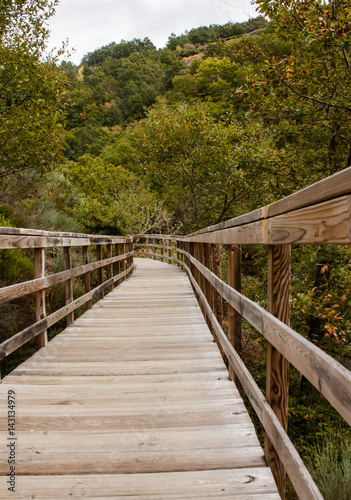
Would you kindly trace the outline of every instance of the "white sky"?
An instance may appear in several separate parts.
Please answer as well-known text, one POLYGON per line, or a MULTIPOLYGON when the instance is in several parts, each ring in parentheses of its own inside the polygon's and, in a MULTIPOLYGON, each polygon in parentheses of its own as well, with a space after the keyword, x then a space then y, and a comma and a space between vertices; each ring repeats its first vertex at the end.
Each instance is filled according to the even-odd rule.
POLYGON ((224 24, 229 21, 236 22, 241 22, 258 15, 250 0, 61 0, 55 15, 51 20, 49 26, 51 33, 49 48, 61 46, 62 41, 69 40, 68 48, 74 48, 75 52, 70 60, 77 65, 85 54, 114 41, 119 43, 121 39, 130 40, 137 38, 149 37, 158 48, 164 47, 171 32, 179 35, 186 31, 203 25, 218 24, 224 24))

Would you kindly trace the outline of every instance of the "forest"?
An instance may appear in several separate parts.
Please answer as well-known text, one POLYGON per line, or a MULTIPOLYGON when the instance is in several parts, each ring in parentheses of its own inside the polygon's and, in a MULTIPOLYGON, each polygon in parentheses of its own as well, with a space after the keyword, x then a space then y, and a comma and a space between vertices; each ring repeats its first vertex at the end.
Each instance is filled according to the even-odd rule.
MULTIPOLYGON (((4 0, 0 7, 0 226, 117 235, 150 233, 185 234, 259 208, 351 165, 351 4, 342 0, 256 0, 260 15, 245 22, 197 27, 180 35, 171 34, 165 47, 158 50, 149 38, 116 41, 85 55, 78 67, 68 60, 65 45, 54 53, 46 54, 49 32, 45 21, 54 15, 58 0, 4 0)), ((292 259, 292 327, 351 370, 351 252, 349 246, 294 247, 292 259)), ((308 382, 292 369, 289 411, 289 435, 319 484, 326 499, 351 499, 351 430, 308 382)), ((267 256, 265 248, 244 246, 243 294, 266 306, 267 256)), ((0 251, 0 286, 5 286, 34 277, 32 260, 24 251, 0 251)), ((243 358, 263 390, 265 381, 264 340, 248 325, 244 325, 245 344, 243 358)), ((0 305, 0 336, 2 341, 24 326, 34 310, 32 300, 20 299, 13 314, 9 304, 0 305)), ((14 358, 1 368, 5 374, 19 362, 14 358)), ((52 256, 52 271, 60 266, 59 257, 52 256)), ((57 297, 48 297, 48 306, 54 308, 57 297)), ((287 493, 290 499, 296 498, 292 489, 287 493)))

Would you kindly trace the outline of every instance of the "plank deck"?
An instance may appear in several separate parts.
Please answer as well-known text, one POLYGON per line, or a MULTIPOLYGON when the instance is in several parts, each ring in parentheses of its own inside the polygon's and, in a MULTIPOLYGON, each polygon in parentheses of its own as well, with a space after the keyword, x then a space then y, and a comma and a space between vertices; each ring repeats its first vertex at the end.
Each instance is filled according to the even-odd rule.
POLYGON ((228 373, 196 300, 187 277, 179 268, 153 260, 135 259, 137 267, 132 277, 109 294, 42 349, 3 379, 0 388, 0 499, 52 499, 173 499, 214 498, 229 499, 276 500, 280 498, 270 470, 267 466, 253 426, 236 387, 228 378, 228 373), (16 397, 16 493, 8 492, 8 424, 7 392, 14 389, 16 397))

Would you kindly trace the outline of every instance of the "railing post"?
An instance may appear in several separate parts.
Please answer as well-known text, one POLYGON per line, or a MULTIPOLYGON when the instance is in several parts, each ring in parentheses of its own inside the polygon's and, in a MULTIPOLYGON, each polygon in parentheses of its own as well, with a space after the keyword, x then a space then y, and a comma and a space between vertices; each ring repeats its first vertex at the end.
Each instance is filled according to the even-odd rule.
MULTIPOLYGON (((212 244, 212 260, 213 272, 217 277, 221 278, 222 274, 221 263, 221 245, 216 244, 212 244)), ((213 288, 213 310, 220 325, 223 326, 223 303, 221 295, 213 288)))
MULTIPOLYGON (((172 239, 168 239, 170 240, 167 240, 167 244, 170 248, 168 250, 168 256, 171 257, 172 257, 172 249, 173 243, 172 239)), ((172 262, 171 260, 167 261, 171 264, 172 262)))
MULTIPOLYGON (((156 240, 157 239, 153 238, 153 245, 152 250, 153 254, 157 253, 156 252, 156 240)), ((156 260, 156 256, 154 255, 153 256, 153 260, 156 260)))
MULTIPOLYGON (((122 270, 120 271, 124 272, 125 271, 127 266, 126 262, 126 258, 124 257, 122 261, 121 262, 122 266, 121 264, 122 270)), ((123 243, 122 246, 122 256, 123 254, 125 257, 126 252, 126 243, 123 243)))
MULTIPOLYGON (((235 245, 228 245, 228 284, 240 293, 241 293, 241 279, 242 257, 242 247, 235 245)), ((242 333, 241 328, 242 326, 241 315, 228 303, 228 338, 231 343, 239 355, 242 349, 242 333)), ((229 376, 230 380, 237 382, 234 371, 231 365, 229 365, 229 376)))
POLYGON ((161 262, 164 262, 164 256, 163 258, 164 253, 164 249, 162 247, 164 244, 164 240, 163 239, 159 240, 161 247, 160 251, 161 250, 160 254, 161 252, 161 262))
MULTIPOLYGON (((45 248, 34 248, 34 265, 35 279, 41 278, 45 276, 45 248)), ((44 289, 40 291, 36 292, 36 321, 40 321, 46 317, 46 294, 44 289)), ((47 346, 48 342, 47 330, 38 335, 38 349, 47 346)))
MULTIPOLYGON (((210 269, 211 267, 211 259, 210 244, 208 243, 203 243, 204 260, 203 263, 206 268, 210 269)), ((205 286, 204 291, 206 299, 209 305, 211 305, 211 286, 210 282, 206 279, 205 280, 205 286)))
MULTIPOLYGON (((67 305, 73 301, 73 279, 69 279, 65 281, 65 291, 66 305, 67 305)), ((71 252, 71 247, 65 247, 63 248, 64 258, 64 269, 69 271, 72 267, 71 252)), ((71 325, 74 321, 74 313, 72 312, 67 315, 66 319, 67 323, 67 326, 71 325)))
MULTIPOLYGON (((89 293, 91 289, 91 273, 89 272, 84 275, 84 281, 85 293, 89 293)), ((84 246, 83 249, 83 264, 85 265, 89 264, 89 246, 84 246)), ((92 302, 93 301, 89 300, 86 305, 87 310, 91 308, 92 306, 92 302)))
MULTIPOLYGON (((101 261, 102 259, 102 245, 97 245, 96 247, 97 261, 101 261)), ((101 285, 103 282, 103 268, 99 268, 98 271, 98 285, 101 285)), ((99 295, 99 299, 103 299, 104 297, 104 291, 102 291, 99 295)))
POLYGON ((149 252, 149 247, 147 246, 149 243, 149 238, 145 238, 145 243, 146 245, 145 249, 146 257, 148 257, 148 255, 147 255, 149 252))
MULTIPOLYGON (((107 278, 108 280, 113 278, 113 264, 109 264, 107 270, 107 278)), ((107 258, 112 258, 112 244, 107 244, 107 258)), ((108 289, 111 291, 113 290, 113 285, 108 289)))
MULTIPOLYGON (((119 256, 120 255, 119 248, 119 244, 115 244, 115 256, 119 256)), ((117 263, 116 261, 116 265, 115 269, 117 270, 116 274, 118 275, 120 272, 120 261, 118 261, 117 263)), ((121 280, 119 280, 115 282, 114 287, 115 288, 119 285, 120 281, 121 280)))
MULTIPOLYGON (((276 317, 286 324, 290 325, 290 293, 291 271, 291 246, 287 245, 270 245, 268 249, 269 262, 268 267, 268 310, 276 317)), ((289 380, 289 362, 269 343, 267 343, 267 368, 266 397, 274 412, 278 418, 285 430, 287 430, 288 424, 288 402, 289 380)), ((283 466, 275 450, 267 436, 265 442, 265 454, 267 462, 271 469, 278 487, 278 491, 283 499, 285 498, 285 478, 286 474, 283 466)))

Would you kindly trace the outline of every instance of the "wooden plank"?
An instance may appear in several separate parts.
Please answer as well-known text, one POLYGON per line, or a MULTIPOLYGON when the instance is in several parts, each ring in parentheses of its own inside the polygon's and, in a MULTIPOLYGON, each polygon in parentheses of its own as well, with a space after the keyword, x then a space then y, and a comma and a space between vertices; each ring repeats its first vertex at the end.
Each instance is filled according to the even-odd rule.
MULTIPOLYGON (((24 344, 52 326, 73 311, 98 295, 106 288, 112 284, 110 280, 109 280, 88 293, 60 309, 46 318, 23 330, 4 342, 0 346, 0 359, 2 359, 24 344)), ((112 281, 116 281, 122 277, 132 273, 133 267, 127 269, 127 270, 115 277, 114 277, 112 281)))
POLYGON ((351 426, 351 372, 344 367, 330 356, 255 303, 231 288, 203 266, 195 261, 188 255, 193 264, 198 266, 199 270, 203 273, 225 300, 229 303, 253 326, 292 364, 319 390, 351 426))
POLYGON ((220 343, 224 352, 238 377, 252 405, 264 428, 275 448, 279 453, 279 457, 283 463, 288 473, 294 487, 299 497, 309 500, 323 499, 323 498, 284 429, 241 359, 236 352, 223 331, 215 315, 212 311, 203 294, 188 269, 188 275, 197 291, 200 299, 203 303, 211 320, 214 332, 220 343))
MULTIPOLYGON (((212 245, 212 264, 213 272, 220 280, 222 275, 221 258, 221 245, 212 245)), ((221 296, 215 288, 213 291, 213 310, 220 325, 224 324, 223 323, 223 302, 221 296)))
POLYGON ((351 244, 350 222, 351 218, 351 195, 339 198, 297 210, 289 213, 245 225, 184 238, 186 240, 197 242, 205 242, 213 244, 235 244, 239 245, 252 244, 263 244, 267 245, 284 244, 351 244))
POLYGON ((72 237, 50 236, 28 236, 23 233, 25 235, 17 236, 18 235, 0 233, 0 249, 27 248, 42 248, 65 247, 77 246, 78 247, 99 244, 114 243, 120 241, 124 242, 129 240, 127 238, 117 237, 92 237, 94 236, 86 237, 72 237))
MULTIPOLYGON (((228 285, 234 289, 241 293, 241 280, 242 258, 242 248, 239 246, 228 246, 228 285)), ((242 349, 241 315, 228 303, 228 338, 235 350, 240 356, 242 349)), ((235 374, 231 366, 229 368, 229 375, 230 379, 237 382, 236 379, 235 374)))
MULTIPOLYGON (((169 499, 176 498, 185 500, 187 498, 214 498, 228 497, 233 498, 242 496, 248 500, 253 493, 259 495, 259 499, 266 500, 264 495, 274 494, 276 499, 276 492, 272 484, 271 474, 267 468, 257 467, 259 468, 225 469, 206 471, 176 472, 160 474, 155 473, 127 475, 121 474, 104 474, 53 476, 43 476, 21 477, 18 483, 18 496, 24 499, 33 497, 42 499, 55 498, 68 499, 74 495, 79 498, 134 498, 148 498, 148 495, 153 495, 153 499, 169 499)), ((7 477, 0 477, 0 484, 5 492, 7 477)))
MULTIPOLYGON (((85 294, 89 293, 91 290, 91 274, 92 273, 88 272, 84 274, 84 282, 85 294)), ((83 247, 83 265, 88 267, 89 263, 89 247, 87 247, 89 246, 83 247)), ((87 309, 91 309, 92 307, 92 302, 93 301, 89 300, 86 305, 87 309)))
MULTIPOLYGON (((269 247, 268 262, 268 309, 271 314, 286 324, 290 326, 290 293, 291 271, 291 246, 286 246, 278 245, 269 247)), ((288 425, 288 405, 289 383, 289 364, 285 357, 268 341, 267 347, 266 382, 266 398, 272 409, 285 430, 287 431, 288 425)), ((265 454, 267 462, 271 469, 278 487, 278 490, 283 500, 285 497, 285 470, 277 452, 271 442, 268 436, 266 436, 265 445, 265 454)))
MULTIPOLYGON (((86 265, 78 267, 52 275, 5 287, 0 289, 0 303, 2 303, 32 293, 48 288, 56 284, 64 282, 68 279, 72 279, 90 272, 104 266, 118 262, 124 258, 123 256, 117 256, 110 259, 106 259, 102 261, 98 262, 87 263, 86 265)), ((82 247, 86 249, 90 247, 82 247)))
MULTIPOLYGON (((45 277, 45 248, 34 249, 34 274, 36 279, 40 278, 45 277)), ((36 322, 40 321, 46 317, 46 296, 45 291, 36 291, 36 322)), ((38 335, 38 348, 46 347, 48 343, 47 329, 38 335)))
POLYGON ((280 215, 337 198, 351 193, 351 168, 347 168, 337 173, 292 194, 272 204, 249 213, 209 227, 188 235, 190 237, 210 233, 244 225, 280 215))
MULTIPOLYGON (((70 279, 65 281, 65 300, 66 306, 73 302, 73 281, 74 280, 70 279)), ((70 247, 64 247, 63 251, 64 259, 64 270, 67 271, 71 270, 72 266, 71 249, 70 247)), ((66 317, 67 326, 73 324, 74 320, 74 311, 68 313, 66 317)))

